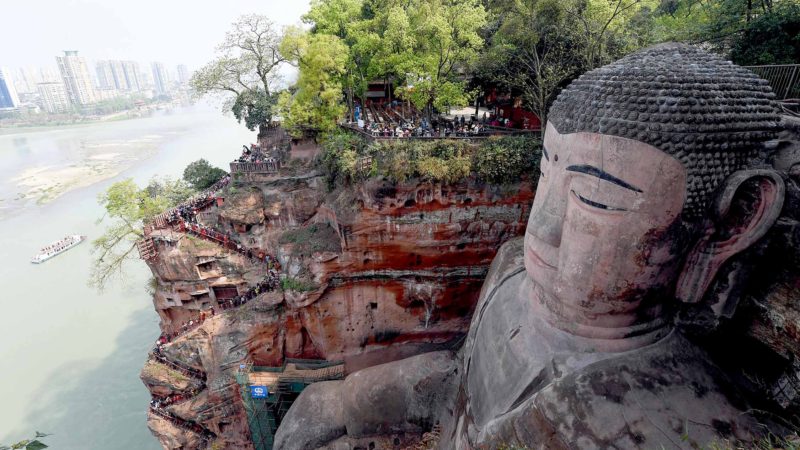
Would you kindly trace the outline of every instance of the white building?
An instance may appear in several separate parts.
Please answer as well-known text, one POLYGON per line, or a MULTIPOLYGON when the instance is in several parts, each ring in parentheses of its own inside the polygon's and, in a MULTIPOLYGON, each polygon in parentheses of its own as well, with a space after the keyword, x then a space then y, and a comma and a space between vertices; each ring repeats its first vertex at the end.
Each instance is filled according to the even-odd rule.
POLYGON ((43 104, 43 107, 50 113, 65 113, 71 110, 70 99, 63 83, 58 82, 37 83, 37 89, 43 104))
POLYGON ((20 101, 16 91, 13 78, 10 71, 0 67, 0 109, 12 108, 16 108, 20 106, 20 101))
POLYGON ((41 82, 41 78, 33 68, 22 68, 19 69, 15 78, 15 86, 18 93, 32 93, 36 92, 36 83, 41 82))
POLYGON ((78 51, 65 51, 64 57, 56 57, 57 62, 63 82, 69 96, 71 103, 76 106, 81 106, 91 104, 96 101, 95 94, 91 78, 85 58, 78 56, 78 51))
POLYGON ((177 66, 177 70, 178 80, 181 85, 188 83, 190 76, 187 66, 183 64, 177 66))

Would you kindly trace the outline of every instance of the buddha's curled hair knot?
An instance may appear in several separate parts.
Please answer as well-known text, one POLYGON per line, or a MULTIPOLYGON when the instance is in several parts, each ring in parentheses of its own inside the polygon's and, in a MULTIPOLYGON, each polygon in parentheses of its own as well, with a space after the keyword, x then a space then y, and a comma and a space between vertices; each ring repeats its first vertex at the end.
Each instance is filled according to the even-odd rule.
POLYGON ((780 118, 773 100, 774 96, 767 82, 750 71, 689 45, 671 43, 650 47, 583 75, 561 92, 550 110, 548 119, 561 134, 588 132, 618 136, 644 142, 676 157, 687 169, 687 200, 683 210, 687 219, 695 219, 704 213, 710 196, 728 175, 747 166, 765 141, 775 138, 780 118))

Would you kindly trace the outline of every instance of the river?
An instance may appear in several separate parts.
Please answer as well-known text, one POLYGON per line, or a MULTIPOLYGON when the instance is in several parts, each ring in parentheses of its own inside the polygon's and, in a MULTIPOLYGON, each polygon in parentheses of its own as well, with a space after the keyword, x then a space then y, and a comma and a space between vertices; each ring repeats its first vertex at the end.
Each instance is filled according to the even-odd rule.
POLYGON ((87 285, 91 261, 91 244, 87 242, 43 264, 34 266, 28 260, 41 247, 68 234, 86 234, 91 240, 102 233, 104 225, 95 222, 104 214, 96 199, 111 183, 130 177, 143 185, 156 174, 179 177, 187 163, 202 157, 223 169, 244 144, 254 141, 256 135, 210 106, 201 105, 159 112, 151 117, 70 127, 20 131, 4 130, 0 137, 0 288, 0 443, 7 444, 33 435, 36 430, 53 434, 43 441, 56 450, 122 449, 145 450, 161 448, 145 426, 149 394, 137 376, 158 333, 158 319, 145 288, 150 274, 143 262, 136 261, 128 267, 125 277, 100 293, 87 285))

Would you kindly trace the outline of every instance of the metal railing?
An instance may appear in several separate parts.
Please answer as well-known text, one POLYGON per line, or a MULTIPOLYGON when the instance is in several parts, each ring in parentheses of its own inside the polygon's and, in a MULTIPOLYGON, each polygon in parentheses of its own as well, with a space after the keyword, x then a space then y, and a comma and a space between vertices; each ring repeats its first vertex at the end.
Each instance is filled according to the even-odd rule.
POLYGON ((232 174, 239 173, 276 173, 280 168, 279 160, 273 159, 272 160, 263 162, 230 162, 230 170, 232 174))
POLYGON ((774 93, 779 100, 787 100, 800 98, 800 64, 787 64, 785 65, 768 65, 746 66, 745 67, 764 79, 768 81, 774 93))
POLYGON ((533 133, 538 133, 538 131, 510 129, 485 128, 485 131, 478 133, 471 133, 459 134, 453 133, 444 136, 440 135, 436 136, 410 136, 406 137, 390 136, 386 136, 379 134, 373 134, 353 125, 347 124, 340 124, 341 128, 354 133, 358 134, 363 137, 369 142, 380 141, 398 141, 402 140, 407 141, 411 140, 426 141, 452 139, 463 140, 467 141, 472 140, 482 140, 497 136, 510 136, 527 135, 533 133))

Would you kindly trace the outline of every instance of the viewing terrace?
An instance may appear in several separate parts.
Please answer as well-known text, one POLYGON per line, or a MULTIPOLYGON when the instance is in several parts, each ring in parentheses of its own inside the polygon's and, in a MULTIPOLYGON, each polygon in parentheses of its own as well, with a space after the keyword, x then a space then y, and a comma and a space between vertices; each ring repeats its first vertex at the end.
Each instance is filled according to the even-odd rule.
POLYGON ((360 134, 369 141, 396 139, 478 139, 490 137, 539 133, 539 130, 534 130, 511 128, 510 124, 492 115, 485 114, 480 117, 470 114, 455 115, 451 117, 439 115, 429 120, 414 108, 401 104, 370 104, 363 108, 357 107, 354 115, 356 122, 343 123, 339 125, 344 129, 360 134))

